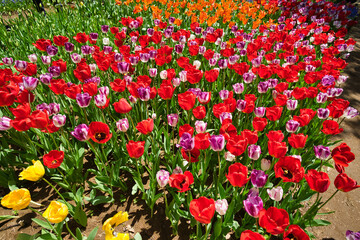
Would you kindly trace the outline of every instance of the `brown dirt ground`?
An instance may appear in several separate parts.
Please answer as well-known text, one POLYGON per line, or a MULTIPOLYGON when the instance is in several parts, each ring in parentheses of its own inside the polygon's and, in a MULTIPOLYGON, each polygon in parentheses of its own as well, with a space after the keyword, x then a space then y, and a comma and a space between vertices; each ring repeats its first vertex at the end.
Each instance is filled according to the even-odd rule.
MULTIPOLYGON (((172 230, 169 221, 165 221, 164 204, 160 201, 155 209, 153 218, 151 218, 149 209, 141 199, 141 196, 127 194, 128 198, 123 204, 118 201, 112 204, 91 207, 87 210, 92 210, 92 216, 88 220, 88 227, 82 230, 83 234, 88 235, 93 228, 99 227, 96 240, 104 239, 105 235, 101 228, 102 224, 107 218, 112 216, 119 211, 128 211, 129 215, 129 220, 117 229, 119 232, 140 233, 143 239, 154 240, 171 239, 172 230)), ((346 193, 340 192, 324 207, 323 212, 337 211, 329 215, 323 215, 320 217, 333 223, 330 226, 313 228, 312 230, 317 239, 326 240, 338 240, 345 239, 345 234, 346 230, 360 231, 360 189, 346 193)), ((351 53, 345 73, 350 77, 344 87, 344 92, 342 97, 350 101, 350 105, 360 110, 360 23, 351 29, 350 36, 357 41, 355 51, 351 53)), ((0 239, 15 239, 17 234, 22 233, 34 234, 40 231, 40 227, 30 221, 37 216, 29 210, 21 210, 19 213, 19 219, 14 219, 6 221, 0 222, 0 239), (23 222, 23 226, 18 225, 19 220, 23 222)), ((342 125, 344 132, 338 136, 334 137, 334 140, 342 139, 350 146, 356 157, 360 157, 360 131, 356 128, 360 126, 360 117, 344 121, 342 125)), ((31 192, 33 200, 45 206, 38 209, 42 212, 51 200, 56 200, 57 196, 55 192, 46 185, 39 186, 31 192), (46 198, 43 196, 51 196, 46 198)), ((360 162, 357 158, 345 171, 351 177, 360 182, 359 170, 360 168, 360 162)), ((181 222, 179 226, 179 235, 173 240, 184 240, 189 239, 190 231, 186 222, 181 222)), ((327 199, 335 190, 333 183, 325 194, 322 199, 327 199)), ((328 169, 330 178, 333 182, 337 174, 336 169, 328 169)), ((0 208, 0 216, 12 214, 11 210, 0 208)), ((70 227, 74 231, 77 226, 74 222, 70 221, 70 227)), ((4 195, 4 189, 0 189, 0 195, 4 195)), ((64 235, 64 239, 69 239, 69 234, 64 235)), ((33 186, 33 183, 28 183, 30 190, 33 186)))

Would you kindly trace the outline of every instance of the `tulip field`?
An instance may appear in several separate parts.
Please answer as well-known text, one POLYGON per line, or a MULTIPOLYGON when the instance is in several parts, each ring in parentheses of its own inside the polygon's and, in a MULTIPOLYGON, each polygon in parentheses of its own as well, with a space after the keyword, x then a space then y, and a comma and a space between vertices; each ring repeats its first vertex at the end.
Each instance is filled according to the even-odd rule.
MULTIPOLYGON (((357 23, 357 9, 352 3, 327 0, 260 0, 256 1, 202 0, 107 0, 103 1, 58 1, 54 8, 50 3, 39 13, 30 3, 14 17, 2 19, 0 31, 0 183, 2 212, 1 223, 23 224, 22 215, 31 214, 29 225, 37 231, 14 232, 11 236, 18 240, 99 239, 113 240, 144 239, 177 239, 304 240, 315 239, 314 230, 332 224, 319 216, 334 213, 324 211, 328 203, 345 192, 357 191, 359 176, 349 174, 348 169, 356 157, 349 143, 333 138, 344 131, 343 122, 358 117, 359 113, 342 94, 348 77, 344 74, 349 56, 357 43, 348 34, 357 23), (135 214, 133 206, 139 202, 148 216, 147 225, 160 224, 160 238, 141 232, 137 225, 141 213, 135 214), (338 172, 331 181, 328 172, 332 167, 338 172)), ((350 229, 341 235, 348 240, 360 239, 360 229, 350 229)))

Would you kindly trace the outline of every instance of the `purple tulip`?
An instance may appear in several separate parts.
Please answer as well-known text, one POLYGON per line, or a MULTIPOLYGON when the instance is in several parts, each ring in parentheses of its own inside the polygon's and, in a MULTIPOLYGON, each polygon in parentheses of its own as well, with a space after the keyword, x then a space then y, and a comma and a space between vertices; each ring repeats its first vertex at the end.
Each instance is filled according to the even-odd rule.
POLYGON ((322 78, 321 83, 322 85, 326 87, 331 85, 335 82, 335 78, 333 76, 329 75, 326 75, 322 78))
POLYGON ((179 143, 181 144, 177 144, 177 147, 182 147, 184 151, 190 151, 194 148, 195 144, 195 141, 193 137, 189 133, 185 132, 180 138, 179 143))
POLYGON ((150 59, 150 54, 146 53, 140 53, 140 58, 141 62, 145 63, 149 61, 150 59))
POLYGON ((156 178, 158 183, 160 187, 164 187, 168 184, 169 178, 170 175, 168 171, 164 170, 159 170, 156 175, 156 178))
POLYGON ((181 54, 182 53, 184 49, 184 45, 180 44, 176 45, 175 46, 175 51, 177 54, 181 54))
POLYGON ((76 127, 75 127, 74 131, 71 132, 71 135, 75 137, 77 140, 81 141, 85 141, 89 140, 90 136, 88 136, 89 127, 85 124, 81 124, 76 127))
POLYGON ((101 26, 101 30, 103 33, 107 33, 109 30, 109 26, 107 25, 103 25, 101 26))
POLYGON ((97 40, 99 35, 97 34, 99 33, 90 33, 89 35, 91 39, 91 40, 96 41, 97 40))
POLYGON ((30 91, 34 90, 37 87, 39 80, 38 78, 30 77, 23 77, 23 84, 24 88, 30 91))
POLYGON ((139 57, 135 56, 131 56, 130 58, 129 56, 129 60, 132 66, 133 65, 134 66, 138 64, 139 60, 139 57))
POLYGON ((278 79, 269 79, 267 80, 269 87, 270 89, 271 87, 271 89, 276 87, 278 83, 278 79))
POLYGON ((263 117, 265 115, 266 109, 265 107, 258 107, 254 109, 254 113, 256 116, 257 117, 263 117))
POLYGON ((0 131, 4 131, 8 130, 12 128, 11 119, 7 117, 3 116, 4 117, 0 117, 0 131))
POLYGON ((241 99, 237 101, 237 105, 236 106, 237 110, 242 111, 246 108, 246 101, 241 99))
POLYGON ((33 63, 37 62, 37 57, 35 53, 34 54, 28 55, 29 61, 33 63))
POLYGON ((81 108, 84 108, 89 106, 91 100, 91 96, 87 93, 82 93, 84 94, 77 94, 76 99, 76 101, 81 108))
POLYGON ((288 99, 286 103, 287 109, 291 111, 296 109, 298 104, 298 101, 296 100, 288 99))
POLYGON ((75 45, 69 42, 67 42, 64 44, 65 50, 66 52, 70 52, 69 53, 74 51, 74 49, 75 45))
POLYGON ((329 109, 323 108, 319 108, 317 111, 317 115, 319 119, 325 119, 329 117, 330 111, 329 109))
POLYGON ((123 55, 120 53, 115 53, 114 56, 114 60, 117 62, 119 62, 123 60, 123 55))
POLYGON ((138 28, 140 26, 138 21, 136 20, 133 21, 129 24, 129 28, 134 29, 138 28))
POLYGON ((150 87, 139 87, 137 90, 137 92, 139 96, 140 100, 144 101, 148 101, 150 98, 150 87))
POLYGON ((253 185, 253 186, 258 188, 262 187, 266 184, 268 177, 268 176, 264 171, 260 170, 253 169, 251 173, 251 182, 253 185))
POLYGON ((112 51, 113 47, 109 46, 104 46, 103 48, 104 54, 110 54, 112 51))
POLYGON ((244 207, 247 213, 251 216, 255 218, 257 218, 259 217, 259 213, 263 208, 263 203, 262 199, 258 196, 247 196, 249 197, 245 200, 243 202, 244 207))
POLYGON ((157 69, 155 68, 150 68, 149 71, 149 76, 152 77, 156 77, 157 73, 157 69))
POLYGON ((99 95, 95 95, 94 98, 95 105, 98 107, 104 107, 106 105, 107 101, 107 95, 103 94, 97 94, 99 95))
POLYGON ((212 67, 216 65, 217 61, 217 59, 213 58, 211 59, 209 59, 209 65, 212 67))
POLYGON ((319 93, 318 94, 316 98, 317 103, 325 103, 327 101, 328 97, 326 93, 321 92, 319 93))
POLYGON ((224 69, 227 68, 228 62, 228 60, 226 59, 221 59, 218 61, 218 65, 220 69, 224 69))
POLYGON ((227 112, 222 112, 224 113, 221 113, 219 117, 220 121, 221 125, 225 119, 232 119, 232 114, 227 112))
POLYGON ((15 67, 20 71, 25 71, 27 69, 28 63, 26 61, 16 60, 15 63, 15 67))
POLYGON ((40 58, 43 64, 46 65, 50 65, 51 63, 51 57, 49 56, 41 56, 40 58))
POLYGON ((338 84, 342 84, 346 82, 348 78, 348 76, 340 75, 336 81, 338 84))
POLYGON ((347 107, 344 111, 343 117, 350 119, 356 117, 358 114, 359 116, 359 114, 358 110, 354 108, 349 106, 350 107, 347 107))
POLYGON ((48 46, 47 46, 46 50, 49 56, 52 56, 50 57, 55 56, 58 52, 58 48, 55 46, 50 45, 48 46))
POLYGON ((286 128, 287 132, 292 133, 296 132, 300 126, 300 123, 294 120, 289 120, 286 124, 286 128))
POLYGON ((261 93, 266 93, 268 91, 269 87, 268 83, 266 82, 259 82, 258 87, 257 85, 258 89, 258 92, 261 93))
POLYGON ((56 103, 50 103, 49 105, 48 103, 49 112, 48 110, 49 115, 51 115, 56 114, 60 112, 60 104, 56 103))
POLYGON ((210 148, 214 151, 216 151, 218 152, 223 150, 225 146, 225 139, 223 135, 211 135, 210 139, 209 140, 210 144, 210 148))
POLYGON ((52 74, 50 73, 44 73, 46 74, 41 74, 40 77, 40 81, 44 84, 49 85, 51 80, 52 80, 52 74))
POLYGON ((237 55, 230 56, 229 59, 229 64, 232 65, 236 63, 240 58, 240 56, 236 54, 237 55))
POLYGON ((229 95, 230 92, 227 90, 221 90, 219 93, 219 95, 222 101, 223 99, 223 101, 227 99, 228 99, 229 95))
POLYGON ((255 78, 256 77, 255 74, 252 73, 252 72, 248 72, 243 74, 243 78, 245 83, 251 83, 255 78))
POLYGON ((346 233, 346 240, 360 240, 360 231, 358 232, 354 232, 350 230, 347 230, 346 233))
POLYGON ((259 57, 255 58, 252 60, 251 61, 253 67, 259 67, 261 65, 262 57, 259 57))
POLYGON ((323 145, 317 145, 319 146, 314 146, 314 150, 316 158, 323 160, 325 160, 330 156, 331 152, 329 147, 321 146, 323 145))
POLYGON ((129 70, 129 63, 125 62, 119 62, 117 65, 118 69, 121 74, 127 74, 129 70))
POLYGON ((244 84, 242 83, 237 83, 233 85, 234 92, 237 94, 241 94, 244 90, 244 84))
POLYGON ((257 145, 256 145, 253 144, 248 146, 248 155, 250 159, 255 160, 259 159, 259 158, 261 154, 261 147, 257 145))
POLYGON ((65 115, 57 114, 58 115, 54 115, 52 119, 53 120, 53 124, 57 127, 59 128, 65 125, 66 121, 66 117, 65 115))
POLYGON ((71 59, 75 64, 76 62, 76 64, 81 62, 81 55, 77 54, 78 53, 74 53, 70 55, 71 59))
POLYGON ((88 45, 85 45, 81 46, 81 53, 84 55, 90 55, 92 52, 92 47, 88 45))
POLYGON ((172 127, 176 127, 177 124, 179 119, 179 115, 177 114, 170 114, 168 115, 167 116, 168 124, 172 127))
POLYGON ((261 160, 261 169, 264 171, 266 171, 270 169, 271 165, 271 160, 265 158, 261 160))
POLYGON ((156 58, 157 54, 157 50, 150 50, 149 52, 150 56, 150 60, 151 58, 152 60, 156 58))
POLYGON ((60 67, 58 66, 51 66, 48 68, 48 72, 52 74, 55 78, 60 76, 61 70, 60 72, 60 67))
POLYGON ((2 58, 2 60, 4 64, 4 65, 9 66, 11 66, 12 65, 14 61, 13 58, 9 57, 4 57, 6 58, 2 58))
POLYGON ((100 94, 107 96, 109 95, 110 91, 109 92, 109 87, 105 86, 98 88, 99 95, 100 94))
POLYGON ((116 123, 117 128, 122 132, 126 132, 129 128, 129 123, 127 118, 123 118, 125 119, 121 119, 118 121, 116 123))
POLYGON ((206 47, 204 46, 199 46, 199 53, 200 55, 204 55, 206 51, 206 47))

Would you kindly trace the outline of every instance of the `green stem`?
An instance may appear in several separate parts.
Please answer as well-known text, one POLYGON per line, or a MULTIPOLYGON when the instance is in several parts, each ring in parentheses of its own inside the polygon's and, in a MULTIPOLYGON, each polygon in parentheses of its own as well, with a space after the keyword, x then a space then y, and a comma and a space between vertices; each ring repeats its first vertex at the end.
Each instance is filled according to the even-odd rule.
POLYGON ((70 229, 68 225, 68 222, 64 223, 66 224, 66 227, 68 231, 72 237, 74 239, 78 239, 76 237, 70 229))
POLYGON ((28 209, 29 209, 35 213, 38 214, 44 218, 51 228, 52 230, 56 235, 57 239, 62 239, 60 235, 59 237, 53 225, 52 224, 47 218, 43 217, 42 213, 37 210, 32 208, 32 207, 29 206, 28 209))
POLYGON ((67 203, 67 202, 62 195, 55 187, 55 186, 50 183, 47 179, 43 178, 44 181, 53 188, 64 202, 66 205, 67 203))

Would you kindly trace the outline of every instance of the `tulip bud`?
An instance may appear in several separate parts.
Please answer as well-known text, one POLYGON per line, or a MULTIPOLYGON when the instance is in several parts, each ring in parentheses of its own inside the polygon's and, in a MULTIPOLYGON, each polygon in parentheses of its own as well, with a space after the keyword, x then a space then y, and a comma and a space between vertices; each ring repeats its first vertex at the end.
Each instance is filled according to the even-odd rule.
POLYGON ((164 187, 168 184, 169 178, 169 172, 165 170, 159 170, 156 175, 156 177, 157 181, 160 186, 160 187, 164 187))
POLYGON ((122 132, 126 132, 127 131, 129 127, 129 123, 127 118, 123 118, 125 119, 121 119, 118 121, 116 123, 117 128, 122 132))
POLYGON ((51 63, 51 57, 49 56, 41 56, 40 58, 43 64, 48 65, 52 64, 51 63))
POLYGON ((173 174, 183 174, 183 169, 182 171, 181 167, 177 166, 177 168, 176 166, 172 173, 173 174))
POLYGON ((37 87, 38 83, 38 79, 33 77, 23 77, 23 82, 24 88, 30 91, 34 90, 37 87))
POLYGON ((53 124, 57 127, 59 128, 65 125, 66 121, 66 117, 65 115, 57 114, 58 115, 54 115, 52 119, 53 120, 53 124))
POLYGON ((85 124, 81 124, 76 127, 75 128, 73 132, 71 132, 71 135, 75 137, 77 140, 82 141, 86 141, 91 137, 89 136, 88 135, 89 127, 85 124))
POLYGON ((247 199, 243 201, 243 204, 246 211, 249 215, 255 218, 257 218, 259 217, 259 213, 263 208, 263 203, 262 199, 258 196, 249 195, 247 199))
POLYGON ((259 158, 261 154, 261 147, 257 145, 256 145, 253 144, 248 146, 248 155, 250 159, 255 160, 259 159, 259 158))
POLYGON ((323 108, 319 108, 317 111, 317 115, 319 119, 325 119, 329 117, 330 111, 329 109, 323 108))
POLYGON ((32 54, 28 56, 30 62, 34 63, 37 62, 37 58, 36 54, 32 54))
POLYGON ((4 65, 9 66, 11 66, 12 65, 14 61, 13 58, 5 57, 6 58, 2 58, 2 60, 4 64, 4 65))
POLYGON ((271 165, 271 160, 267 159, 266 160, 265 158, 261 160, 261 169, 264 171, 266 171, 270 169, 271 165))
POLYGON ((195 129, 197 133, 203 133, 205 132, 207 127, 207 123, 203 121, 196 121, 195 124, 195 129))
POLYGON ((141 53, 139 54, 140 58, 140 61, 144 63, 148 62, 150 59, 150 54, 146 53, 141 53))
POLYGON ((167 114, 168 124, 172 127, 176 127, 177 124, 179 119, 179 115, 177 114, 169 114, 168 116, 167 114))
POLYGON ((224 215, 225 215, 228 208, 228 203, 226 199, 221 199, 220 201, 220 199, 215 202, 215 209, 218 214, 223 216, 224 215))
POLYGON ((91 100, 91 96, 87 93, 83 93, 85 94, 77 94, 76 99, 76 101, 81 108, 84 108, 89 106, 91 100))
POLYGON ((294 120, 289 120, 286 124, 286 128, 287 132, 292 133, 296 132, 300 126, 300 123, 294 120))
POLYGON ((291 111, 291 110, 295 110, 297 108, 298 102, 297 100, 288 99, 286 103, 287 109, 291 111))
POLYGON ((223 150, 225 146, 225 139, 223 135, 212 135, 209 140, 210 142, 210 147, 213 151, 217 151, 218 152, 223 150))
POLYGON ((3 116, 5 117, 0 117, 0 131, 4 131, 8 130, 12 128, 11 119, 7 117, 3 116))
POLYGON ((254 109, 254 113, 256 116, 257 117, 263 117, 265 115, 266 109, 265 107, 258 107, 254 109))
POLYGON ((283 195, 283 190, 281 186, 279 186, 270 190, 271 189, 267 189, 267 192, 270 198, 275 201, 280 201, 282 199, 283 195))
POLYGON ((244 90, 244 84, 242 83, 237 83, 233 85, 234 92, 237 94, 241 94, 244 90))

